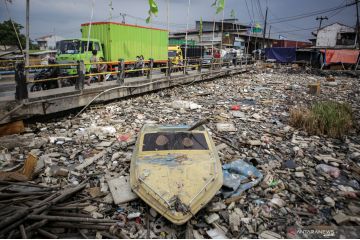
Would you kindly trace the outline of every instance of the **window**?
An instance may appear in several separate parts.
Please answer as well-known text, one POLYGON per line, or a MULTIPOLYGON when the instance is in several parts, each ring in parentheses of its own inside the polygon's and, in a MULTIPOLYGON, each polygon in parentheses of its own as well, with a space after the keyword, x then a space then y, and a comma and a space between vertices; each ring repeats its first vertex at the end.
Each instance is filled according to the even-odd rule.
POLYGON ((344 33, 339 33, 337 34, 337 38, 336 45, 355 45, 356 32, 346 32, 344 33))
POLYGON ((60 54, 75 54, 79 52, 80 45, 80 41, 76 40, 64 40, 57 43, 57 49, 60 54))
POLYGON ((176 57, 176 51, 172 50, 173 51, 168 51, 168 57, 176 57))
POLYGON ((94 42, 94 48, 95 50, 100 51, 100 47, 98 42, 94 42))
MULTIPOLYGON (((100 46, 98 42, 89 41, 89 44, 88 51, 90 51, 90 52, 94 50, 100 51, 100 46)), ((81 52, 84 53, 86 51, 87 47, 87 41, 82 41, 82 43, 81 52)))
POLYGON ((154 151, 175 150, 209 150, 204 134, 202 133, 176 132, 159 132, 157 133, 149 133, 144 135, 144 138, 142 151, 154 151))

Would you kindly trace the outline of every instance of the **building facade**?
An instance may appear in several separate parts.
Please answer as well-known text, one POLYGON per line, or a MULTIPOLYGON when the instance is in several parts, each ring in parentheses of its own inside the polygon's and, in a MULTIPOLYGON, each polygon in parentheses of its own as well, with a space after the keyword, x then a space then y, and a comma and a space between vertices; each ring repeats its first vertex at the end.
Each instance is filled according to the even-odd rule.
POLYGON ((338 48, 342 49, 347 48, 355 48, 356 38, 356 33, 355 28, 350 27, 339 23, 335 23, 330 25, 323 27, 317 31, 318 32, 313 35, 316 35, 316 47, 319 48, 338 48))
POLYGON ((43 36, 36 39, 36 41, 41 51, 42 50, 52 50, 56 49, 56 42, 59 41, 64 40, 64 38, 60 36, 54 35, 45 35, 47 36, 43 36))

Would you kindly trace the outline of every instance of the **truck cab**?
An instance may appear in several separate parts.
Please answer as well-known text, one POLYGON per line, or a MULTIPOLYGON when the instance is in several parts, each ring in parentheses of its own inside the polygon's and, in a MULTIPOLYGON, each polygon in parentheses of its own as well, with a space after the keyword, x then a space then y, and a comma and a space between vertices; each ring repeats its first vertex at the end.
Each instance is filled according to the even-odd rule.
MULTIPOLYGON (((79 38, 75 39, 68 39, 56 42, 57 53, 56 56, 56 62, 60 64, 68 64, 75 63, 79 60, 83 60, 85 64, 86 71, 88 72, 90 68, 90 59, 92 55, 92 50, 97 50, 97 58, 104 57, 103 49, 100 41, 96 39, 89 39, 89 45, 88 43, 88 39, 84 38, 79 38)), ((77 74, 76 66, 69 66, 69 68, 61 69, 62 73, 66 73, 70 75, 74 75, 77 74)))
POLYGON ((180 46, 168 46, 168 59, 169 57, 173 65, 180 65, 183 61, 183 56, 182 51, 180 46))

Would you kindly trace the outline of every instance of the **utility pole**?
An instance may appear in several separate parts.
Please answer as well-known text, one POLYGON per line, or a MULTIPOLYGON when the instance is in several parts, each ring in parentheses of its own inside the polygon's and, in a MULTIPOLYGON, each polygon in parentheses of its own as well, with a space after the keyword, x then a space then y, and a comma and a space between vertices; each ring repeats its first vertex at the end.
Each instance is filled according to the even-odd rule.
MULTIPOLYGON (((220 53, 221 55, 221 51, 223 46, 223 41, 224 23, 225 10, 223 8, 222 12, 223 16, 222 14, 222 21, 221 34, 221 38, 220 49, 220 53)), ((224 7, 225 9, 225 6, 224 7)))
POLYGON ((269 26, 268 39, 268 46, 269 48, 271 44, 269 43, 271 42, 270 37, 271 29, 271 25, 269 26))
MULTIPOLYGON (((25 66, 29 66, 30 65, 29 56, 30 39, 29 38, 29 22, 30 0, 26 0, 26 45, 25 66)), ((29 77, 29 72, 28 68, 25 68, 25 81, 28 81, 29 77)), ((21 43, 20 44, 21 46, 21 43)))
POLYGON ((263 37, 263 48, 265 48, 265 38, 267 25, 267 21, 268 7, 266 9, 265 20, 264 24, 263 37))
POLYGON ((356 28, 356 37, 357 41, 356 43, 356 47, 359 48, 359 26, 360 28, 359 21, 359 17, 358 4, 358 0, 355 0, 356 6, 357 19, 356 28))
POLYGON ((316 20, 320 20, 318 31, 320 29, 322 25, 322 21, 324 20, 328 20, 328 17, 326 16, 324 17, 322 16, 318 17, 317 16, 316 20))
MULTIPOLYGON (((26 0, 26 52, 25 65, 28 66, 29 66, 29 14, 30 0, 26 0)), ((26 73, 29 73, 27 71, 26 71, 26 73)), ((25 74, 27 75, 29 74, 27 74, 25 74)))

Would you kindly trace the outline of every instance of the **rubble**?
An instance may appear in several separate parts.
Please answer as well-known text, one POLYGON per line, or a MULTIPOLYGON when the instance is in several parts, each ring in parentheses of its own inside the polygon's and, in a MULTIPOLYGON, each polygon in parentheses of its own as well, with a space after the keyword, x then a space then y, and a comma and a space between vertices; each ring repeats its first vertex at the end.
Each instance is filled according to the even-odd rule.
POLYGON ((359 80, 339 75, 334 81, 323 76, 304 73, 291 74, 288 68, 271 68, 272 72, 255 70, 239 75, 170 89, 89 108, 76 119, 71 116, 44 123, 25 124, 24 133, 0 137, 0 173, 21 172, 30 153, 38 158, 28 178, 22 180, 10 178, 0 180, 0 237, 5 238, 20 238, 25 235, 29 238, 42 237, 101 238, 185 238, 186 232, 196 238, 286 238, 290 226, 332 226, 359 225, 360 205, 360 137, 358 125, 360 121, 360 103, 359 80), (136 138, 142 126, 147 123, 168 124, 192 124, 203 119, 211 119, 208 124, 226 174, 223 187, 210 202, 184 225, 178 226, 170 223, 159 213, 148 206, 132 192, 128 183, 130 162, 136 138), (355 127, 342 140, 320 135, 312 135, 303 130, 291 127, 289 123, 289 110, 295 107, 309 106, 315 102, 329 99, 349 103, 353 109, 355 127), (238 160, 243 161, 239 172, 227 168, 237 164, 238 160), (310 94, 308 87, 311 83, 315 86, 310 94))
POLYGON ((139 197, 136 194, 132 192, 131 187, 130 189, 129 177, 128 177, 120 176, 122 177, 115 178, 107 181, 109 186, 109 188, 113 198, 115 204, 119 204, 129 202, 139 197))

